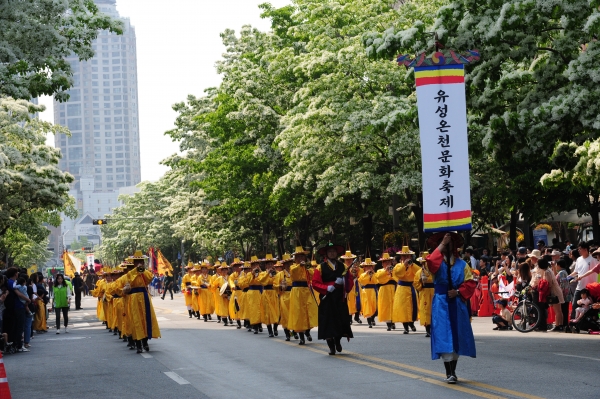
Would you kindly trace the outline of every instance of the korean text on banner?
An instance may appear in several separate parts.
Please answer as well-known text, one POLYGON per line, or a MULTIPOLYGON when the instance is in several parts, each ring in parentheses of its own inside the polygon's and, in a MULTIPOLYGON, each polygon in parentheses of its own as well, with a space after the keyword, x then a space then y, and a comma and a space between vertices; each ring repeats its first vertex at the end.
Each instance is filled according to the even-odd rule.
POLYGON ((463 230, 471 230, 471 210, 466 105, 464 78, 464 65, 460 64, 437 65, 414 67, 415 75, 421 146, 424 225, 424 232, 463 230))

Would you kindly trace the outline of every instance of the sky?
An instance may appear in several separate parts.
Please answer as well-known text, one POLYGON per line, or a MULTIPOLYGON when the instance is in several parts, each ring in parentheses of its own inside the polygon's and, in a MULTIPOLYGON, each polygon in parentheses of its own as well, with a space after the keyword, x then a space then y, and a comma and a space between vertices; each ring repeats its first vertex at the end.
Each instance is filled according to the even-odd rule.
MULTIPOLYGON (((206 88, 218 86, 220 78, 215 69, 215 62, 220 59, 225 50, 219 34, 228 28, 238 32, 242 26, 248 24, 263 30, 269 30, 270 20, 260 18, 259 3, 270 2, 275 8, 290 4, 290 0, 143 0, 117 0, 117 9, 122 17, 129 17, 135 29, 137 42, 139 110, 141 147, 141 180, 157 181, 168 169, 158 163, 178 150, 178 145, 163 133, 173 128, 176 114, 171 108, 172 104, 186 100, 188 93, 200 97, 206 88)), ((39 101, 48 108, 39 116, 45 120, 53 122, 52 98, 44 97, 39 101)), ((54 147, 54 139, 51 135, 46 142, 54 147)))

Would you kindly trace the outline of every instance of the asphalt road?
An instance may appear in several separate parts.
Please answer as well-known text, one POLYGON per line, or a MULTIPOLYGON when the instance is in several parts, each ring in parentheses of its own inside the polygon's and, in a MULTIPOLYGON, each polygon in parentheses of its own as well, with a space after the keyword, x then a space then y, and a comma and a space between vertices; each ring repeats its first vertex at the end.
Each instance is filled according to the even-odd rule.
POLYGON ((430 361, 430 345, 421 326, 416 333, 404 335, 399 331, 388 332, 382 323, 370 330, 365 324, 352 326, 356 338, 345 344, 343 354, 327 356, 327 345, 316 340, 299 347, 297 341, 285 342, 281 328, 279 337, 269 339, 266 332, 256 335, 217 323, 215 316, 209 323, 189 318, 181 295, 176 295, 175 300, 153 298, 163 339, 150 340, 150 352, 138 355, 106 330, 95 318, 95 299, 84 298, 84 310, 71 312, 72 327, 69 334, 56 335, 53 330, 32 340, 31 352, 5 356, 5 362, 12 398, 29 398, 41 396, 48 398, 232 398, 336 398, 362 396, 382 398, 396 397, 415 398, 566 398, 600 398, 600 382, 594 368, 600 366, 599 336, 585 334, 493 332, 490 318, 475 318, 473 322, 478 354, 477 359, 460 358, 457 370, 460 384, 448 385, 442 381, 444 369, 441 361, 430 361))

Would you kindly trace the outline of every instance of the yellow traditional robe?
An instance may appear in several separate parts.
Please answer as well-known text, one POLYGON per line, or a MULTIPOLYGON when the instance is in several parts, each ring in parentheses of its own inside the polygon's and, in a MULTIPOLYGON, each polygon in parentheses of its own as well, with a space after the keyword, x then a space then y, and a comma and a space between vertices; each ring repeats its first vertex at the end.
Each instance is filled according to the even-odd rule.
POLYGON ((284 270, 277 273, 273 281, 273 285, 278 294, 279 298, 280 312, 280 319, 279 323, 284 329, 288 329, 289 320, 290 298, 292 287, 292 282, 291 277, 289 271, 284 270))
POLYGON ((188 309, 191 309, 192 303, 192 292, 188 293, 188 289, 191 284, 192 278, 192 276, 188 273, 186 273, 182 278, 181 290, 184 295, 185 304, 188 309))
POLYGON ((261 313, 262 311, 261 319, 263 324, 278 324, 280 319, 279 299, 276 291, 274 288, 274 277, 267 271, 260 273, 257 280, 263 285, 263 292, 261 298, 261 313))
POLYGON ((236 309, 236 302, 238 306, 240 306, 241 300, 241 296, 242 292, 235 283, 237 281, 239 274, 238 272, 234 272, 228 276, 229 285, 232 291, 231 297, 229 301, 229 316, 233 319, 240 320, 239 312, 236 309))
POLYGON ((364 317, 370 317, 374 316, 377 311, 377 278, 375 274, 371 275, 370 276, 368 272, 364 272, 359 276, 358 280, 361 286, 361 301, 362 313, 364 317))
POLYGON ((132 338, 135 340, 140 340, 144 338, 160 338, 160 332, 150 295, 147 291, 148 284, 152 281, 153 275, 148 269, 141 273, 137 269, 133 269, 126 275, 131 287, 129 307, 129 312, 131 313, 132 325, 132 338), (149 329, 150 325, 152 330, 150 335, 149 329), (148 308, 150 314, 146 313, 148 308))
POLYGON ((220 294, 220 289, 226 282, 225 278, 221 276, 217 276, 217 277, 213 279, 212 284, 213 289, 216 294, 215 298, 216 302, 215 311, 217 315, 223 318, 227 318, 229 315, 229 300, 226 295, 222 296, 220 294))
POLYGON ((418 311, 417 298, 412 296, 413 283, 415 275, 421 268, 414 263, 407 267, 402 263, 398 263, 393 270, 393 275, 398 283, 395 295, 393 307, 393 322, 409 323, 417 320, 418 316, 418 311), (413 298, 415 302, 413 303, 413 298))
POLYGON ((104 292, 106 284, 106 280, 102 278, 97 281, 94 290, 92 290, 92 296, 98 298, 97 307, 97 318, 101 321, 106 321, 104 310, 104 292))
POLYGON ((212 293, 211 287, 210 276, 201 274, 196 277, 196 286, 200 286, 199 293, 197 300, 199 309, 201 315, 206 315, 214 313, 214 299, 212 293))
MULTIPOLYGON (((199 311, 200 307, 200 289, 198 288, 194 288, 196 289, 192 289, 191 302, 192 310, 194 313, 199 311)), ((191 287, 197 287, 199 286, 198 281, 198 277, 200 276, 192 275, 190 279, 191 285, 191 287)))
POLYGON ((431 312, 434 293, 433 282, 433 276, 430 272, 424 282, 422 278, 423 273, 425 273, 424 269, 420 269, 415 275, 413 284, 415 288, 419 293, 419 320, 421 325, 426 326, 431 325, 431 312))
POLYGON ((295 264, 290 267, 290 272, 292 283, 292 288, 290 298, 290 305, 288 325, 288 329, 298 332, 303 332, 317 326, 318 324, 318 308, 314 298, 307 286, 307 274, 309 279, 312 277, 312 271, 306 269, 303 265, 295 264))
POLYGON ((244 313, 245 320, 249 320, 251 325, 262 323, 262 312, 261 307, 262 297, 261 293, 262 285, 258 277, 250 272, 243 277, 245 286, 246 284, 248 289, 245 294, 244 305, 245 306, 244 313))
POLYGON ((376 272, 376 278, 379 284, 378 299, 378 320, 382 322, 388 323, 392 322, 393 307, 396 288, 396 282, 391 274, 386 269, 381 269, 376 272))

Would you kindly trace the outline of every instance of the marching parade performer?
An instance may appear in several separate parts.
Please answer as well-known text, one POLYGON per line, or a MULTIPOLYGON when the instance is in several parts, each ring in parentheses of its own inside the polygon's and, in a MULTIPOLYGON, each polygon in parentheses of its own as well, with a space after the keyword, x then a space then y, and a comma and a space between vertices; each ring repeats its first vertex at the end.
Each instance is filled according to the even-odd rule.
POLYGON ((434 292, 433 275, 429 271, 425 260, 429 254, 427 251, 421 253, 421 254, 417 261, 422 267, 415 275, 413 283, 414 288, 419 292, 419 320, 421 325, 425 326, 426 330, 426 337, 430 337, 431 331, 431 309, 434 292))
POLYGON ((376 264, 371 258, 366 258, 365 261, 360 264, 364 271, 359 275, 358 281, 361 286, 361 302, 362 314, 367 320, 370 329, 375 325, 375 315, 377 311, 377 278, 374 273, 373 269, 376 264))
POLYGON ((224 260, 220 266, 216 269, 218 273, 212 282, 212 286, 214 290, 217 294, 216 299, 216 303, 215 310, 220 323, 221 319, 226 327, 228 324, 229 308, 229 304, 230 300, 227 293, 221 294, 221 288, 227 284, 226 290, 228 288, 227 273, 229 268, 226 262, 224 260))
POLYGON ((238 278, 237 286, 242 290, 241 296, 240 309, 239 313, 241 318, 245 321, 243 325, 247 330, 248 332, 252 332, 253 330, 248 317, 248 310, 246 305, 247 299, 247 294, 249 290, 249 284, 248 284, 251 272, 252 267, 250 262, 246 261, 242 264, 240 275, 238 278))
POLYGON ((244 264, 239 258, 235 258, 230 267, 233 271, 228 277, 228 282, 231 289, 232 293, 229 304, 229 314, 231 319, 236 320, 237 325, 237 329, 241 329, 241 313, 240 308, 242 300, 242 289, 238 285, 238 280, 240 276, 240 266, 244 264))
POLYGON ((416 273, 420 268, 413 262, 412 257, 415 253, 410 250, 408 246, 403 246, 401 251, 396 254, 401 256, 401 262, 396 265, 393 270, 393 277, 397 280, 398 284, 395 295, 394 301, 393 322, 402 322, 404 329, 404 334, 409 334, 409 326, 413 332, 417 330, 414 324, 418 317, 418 310, 417 295, 413 285, 414 278, 416 273))
POLYGON ((292 289, 290 297, 290 306, 288 324, 288 328, 300 335, 300 340, 299 345, 305 345, 305 336, 308 341, 312 341, 312 337, 310 334, 310 329, 316 326, 315 320, 318 320, 318 310, 316 300, 313 293, 309 287, 308 283, 312 276, 312 270, 306 268, 307 253, 301 246, 297 246, 295 251, 292 255, 294 256, 294 263, 290 268, 290 275, 292 282, 292 289))
POLYGON ((259 330, 262 331, 262 314, 261 306, 262 296, 261 292, 263 288, 262 284, 259 278, 261 271, 260 266, 260 262, 257 256, 252 256, 250 262, 252 270, 244 276, 244 282, 247 286, 248 289, 245 295, 244 306, 244 312, 245 318, 249 320, 249 327, 254 330, 254 334, 258 334, 259 330))
POLYGON ((359 270, 358 265, 353 264, 355 263, 356 255, 352 254, 350 250, 346 250, 344 255, 339 258, 343 260, 345 265, 349 270, 353 277, 355 281, 353 289, 348 293, 347 298, 348 309, 349 309, 350 324, 352 324, 352 316, 354 316, 354 320, 359 324, 363 324, 359 317, 361 309, 361 304, 360 289, 359 285, 357 281, 358 277, 363 272, 359 270))
POLYGON ((97 305, 97 316, 98 320, 102 321, 102 325, 106 323, 104 308, 104 292, 106 284, 105 275, 103 271, 102 272, 98 271, 98 279, 95 286, 94 290, 92 290, 92 296, 98 298, 97 305))
POLYGON ((186 274, 182 277, 181 288, 181 292, 183 293, 186 307, 189 315, 189 319, 193 317, 192 302, 193 297, 191 288, 193 263, 190 260, 185 268, 186 274))
POLYGON ((209 268, 211 268, 210 264, 206 260, 200 264, 200 273, 196 279, 196 285, 199 287, 198 304, 199 311, 205 322, 212 320, 211 315, 214 310, 214 298, 212 294, 211 285, 211 277, 208 273, 209 268))
POLYGON ((270 338, 279 335, 277 330, 280 319, 280 313, 279 298, 274 288, 275 277, 277 272, 274 268, 276 261, 271 254, 266 254, 265 259, 260 260, 264 263, 265 270, 259 274, 258 281, 263 285, 263 290, 261 299, 262 323, 266 324, 270 338))
POLYGON ((189 287, 192 293, 192 312, 199 321, 201 319, 200 310, 200 288, 198 282, 199 277, 200 279, 200 269, 199 265, 194 265, 193 269, 191 270, 192 274, 191 279, 191 284, 189 287))
POLYGON ((134 268, 126 274, 129 285, 128 295, 130 296, 129 309, 132 319, 132 337, 136 345, 137 353, 142 353, 142 346, 145 351, 149 351, 148 340, 154 338, 160 338, 160 332, 153 306, 148 291, 148 286, 153 277, 153 273, 145 268, 145 256, 138 250, 133 257, 134 268))
POLYGON ((111 273, 114 275, 113 280, 109 287, 109 292, 112 296, 113 300, 113 316, 114 320, 113 331, 113 335, 117 335, 121 338, 123 334, 122 327, 123 323, 124 303, 122 288, 120 287, 118 282, 120 277, 123 275, 123 269, 118 267, 111 273))
POLYGON ((432 360, 442 358, 446 371, 446 382, 453 384, 457 382, 456 371, 457 361, 460 355, 476 357, 476 351, 474 337, 471 325, 468 307, 466 303, 474 292, 476 285, 472 277, 471 268, 458 255, 457 249, 463 246, 463 238, 457 233, 441 233, 433 234, 427 241, 428 247, 436 249, 427 258, 427 266, 432 275, 435 289, 432 305, 431 344, 432 360))
POLYGON ((392 321, 393 309, 396 287, 397 284, 392 274, 393 268, 393 258, 389 257, 389 253, 383 253, 382 258, 378 260, 382 263, 382 269, 378 270, 375 275, 377 281, 379 285, 378 298, 378 320, 387 324, 387 331, 391 331, 395 326, 392 321))
POLYGON ((342 352, 341 340, 342 336, 348 339, 353 338, 350 321, 347 316, 349 314, 346 295, 353 289, 354 281, 352 276, 343 263, 337 260, 338 256, 344 253, 344 247, 330 243, 317 251, 320 255, 326 258, 324 262, 317 266, 314 273, 312 282, 313 286, 320 296, 320 301, 318 309, 318 339, 326 341, 330 350, 329 355, 334 355, 338 352, 342 352))
POLYGON ((273 286, 277 291, 279 296, 280 314, 280 319, 279 323, 284 330, 284 333, 286 337, 286 341, 290 341, 291 335, 289 328, 289 318, 290 296, 292 288, 292 282, 290 272, 290 266, 293 262, 289 254, 283 254, 281 262, 277 262, 274 266, 277 271, 275 278, 274 276, 273 286))
POLYGON ((123 271, 123 273, 115 283, 116 290, 120 291, 123 296, 123 317, 121 327, 121 333, 124 341, 126 341, 130 350, 135 349, 135 343, 133 340, 133 322, 132 313, 130 310, 130 303, 131 297, 128 295, 131 288, 127 275, 134 267, 133 260, 129 257, 124 261, 120 267, 123 271))

